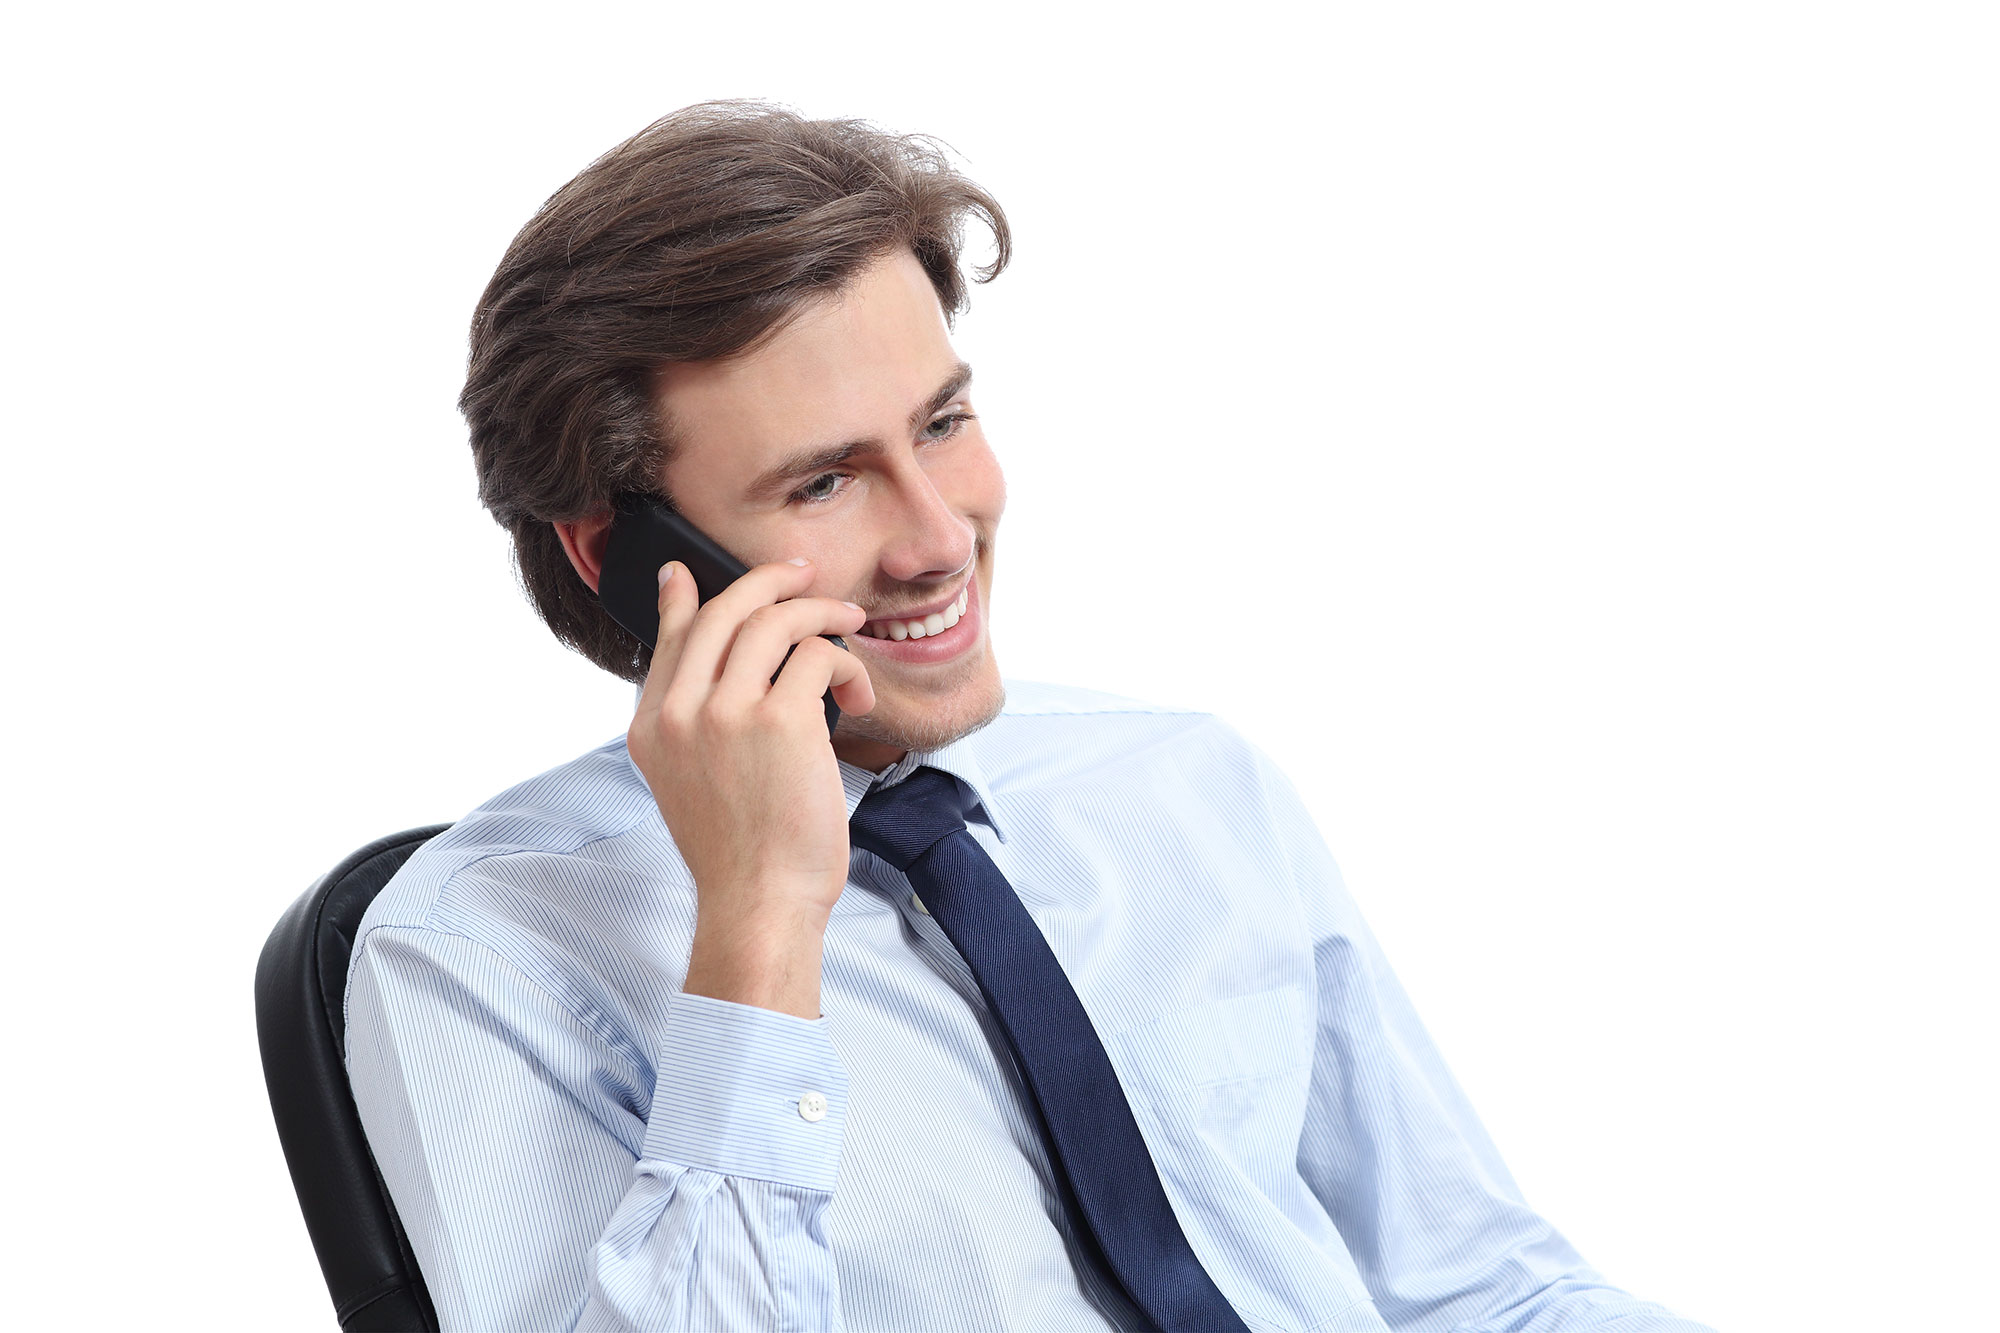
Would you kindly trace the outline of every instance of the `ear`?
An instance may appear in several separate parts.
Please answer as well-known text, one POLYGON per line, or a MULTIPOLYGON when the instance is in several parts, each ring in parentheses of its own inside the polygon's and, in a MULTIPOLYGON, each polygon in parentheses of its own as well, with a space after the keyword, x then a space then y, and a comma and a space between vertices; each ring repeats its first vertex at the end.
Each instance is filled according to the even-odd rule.
POLYGON ((567 556, 580 577, 593 593, 597 593, 612 514, 607 512, 575 521, 557 521, 552 523, 560 538, 567 556))

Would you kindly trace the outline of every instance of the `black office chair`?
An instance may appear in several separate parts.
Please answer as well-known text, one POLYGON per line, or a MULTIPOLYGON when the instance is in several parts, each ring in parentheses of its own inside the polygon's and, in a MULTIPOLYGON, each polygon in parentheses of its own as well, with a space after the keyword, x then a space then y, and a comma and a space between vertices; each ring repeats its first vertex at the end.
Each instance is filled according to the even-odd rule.
POLYGON ((255 991, 258 1037, 273 1113, 301 1207, 342 1328, 353 1333, 438 1333, 437 1317, 409 1243, 364 1135, 346 1075, 343 995, 355 932, 372 900, 417 848, 450 825, 441 824, 388 835, 356 851, 306 891, 281 918, 265 944, 256 970, 255 991))

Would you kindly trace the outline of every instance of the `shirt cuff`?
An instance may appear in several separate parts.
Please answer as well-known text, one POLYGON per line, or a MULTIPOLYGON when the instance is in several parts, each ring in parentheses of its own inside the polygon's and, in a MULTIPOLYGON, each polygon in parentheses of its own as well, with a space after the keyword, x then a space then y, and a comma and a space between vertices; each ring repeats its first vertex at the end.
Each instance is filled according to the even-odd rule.
POLYGON ((835 1185, 848 1104, 848 1078, 830 1039, 828 1018, 813 1020, 706 996, 678 993, 672 999, 658 1056, 656 1085, 642 1153, 647 1160, 831 1192, 835 1185))

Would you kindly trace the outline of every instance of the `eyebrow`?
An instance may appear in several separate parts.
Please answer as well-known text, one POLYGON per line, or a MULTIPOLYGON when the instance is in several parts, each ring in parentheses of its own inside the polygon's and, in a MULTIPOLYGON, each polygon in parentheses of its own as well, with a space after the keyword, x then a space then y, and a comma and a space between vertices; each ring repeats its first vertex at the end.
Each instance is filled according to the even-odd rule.
MULTIPOLYGON (((775 498, 795 481, 837 466, 855 457, 884 452, 885 446, 879 437, 868 437, 833 445, 814 445, 792 452, 757 476, 748 486, 744 496, 754 502, 775 498)), ((972 366, 962 361, 954 367, 945 380, 926 402, 917 407, 908 418, 910 432, 913 436, 942 408, 969 387, 973 374, 972 366)))

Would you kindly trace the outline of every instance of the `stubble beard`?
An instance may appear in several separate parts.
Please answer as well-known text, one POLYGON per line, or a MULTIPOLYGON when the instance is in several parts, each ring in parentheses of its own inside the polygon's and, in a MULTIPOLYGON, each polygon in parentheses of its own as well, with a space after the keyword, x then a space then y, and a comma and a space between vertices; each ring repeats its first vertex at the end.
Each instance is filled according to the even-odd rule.
POLYGON ((1005 707, 1005 689, 989 651, 981 665, 956 687, 936 694, 920 693, 897 700, 901 706, 892 710, 879 709, 864 716, 843 713, 839 723, 839 735, 880 743, 904 750, 933 750, 974 733, 991 723, 1005 707))

